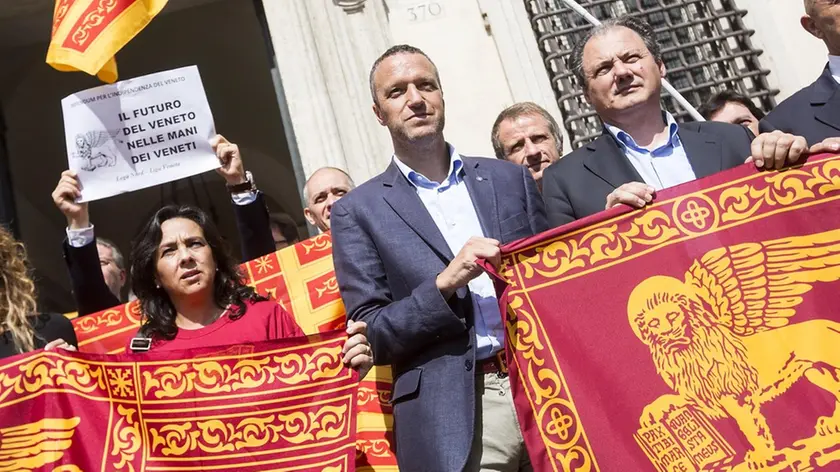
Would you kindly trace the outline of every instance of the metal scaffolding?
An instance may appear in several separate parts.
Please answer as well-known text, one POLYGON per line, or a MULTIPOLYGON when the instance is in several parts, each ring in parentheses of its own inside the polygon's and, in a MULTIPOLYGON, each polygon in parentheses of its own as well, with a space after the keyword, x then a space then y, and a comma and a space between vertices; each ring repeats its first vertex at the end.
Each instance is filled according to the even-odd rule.
MULTIPOLYGON (((753 48, 749 39, 754 32, 743 25, 742 18, 747 12, 737 8, 732 0, 578 0, 580 4, 599 20, 629 15, 640 16, 653 26, 661 46, 668 79, 675 88, 697 107, 706 102, 713 94, 725 89, 737 90, 753 99, 759 107, 769 111, 775 104, 774 97, 779 91, 770 88, 766 80, 769 70, 761 68, 758 58, 763 52, 753 48)), ((569 69, 567 60, 574 45, 591 26, 586 20, 570 9, 561 0, 524 0, 564 119, 563 124, 575 149, 601 135, 601 123, 594 111, 584 99, 581 87, 569 69)), ((691 119, 686 112, 677 106, 673 98, 663 95, 663 106, 679 120, 691 119)))

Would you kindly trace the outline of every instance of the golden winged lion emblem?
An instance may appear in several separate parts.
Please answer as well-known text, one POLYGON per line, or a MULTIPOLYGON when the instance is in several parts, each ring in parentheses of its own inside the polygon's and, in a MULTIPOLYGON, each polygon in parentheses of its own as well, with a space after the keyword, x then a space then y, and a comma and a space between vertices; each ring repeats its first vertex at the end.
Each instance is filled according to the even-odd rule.
MULTIPOLYGON (((631 293, 627 307, 628 319, 634 333, 649 349, 657 372, 674 393, 661 396, 645 408, 639 421, 643 428, 655 425, 678 410, 694 409, 711 419, 733 419, 749 444, 743 463, 749 470, 800 470, 794 466, 793 449, 800 455, 796 461, 809 461, 801 454, 816 454, 814 448, 835 449, 840 442, 840 323, 821 319, 796 322, 796 309, 816 283, 830 283, 840 280, 840 229, 828 232, 756 243, 747 243, 711 250, 689 267, 684 280, 663 276, 653 276, 640 283, 631 293), (803 378, 838 399, 833 414, 816 420, 814 437, 800 441, 799 447, 779 451, 761 409, 763 405, 783 394, 796 382, 803 378)), ((695 462, 697 470, 719 470, 708 462, 695 462)))
MULTIPOLYGON (((80 424, 80 418, 74 417, 69 419, 51 418, 45 418, 36 422, 5 428, 0 428, 0 472, 13 471, 30 471, 58 461, 64 456, 64 451, 70 448, 75 429, 80 424)), ((74 466, 63 466, 59 469, 66 471, 80 470, 74 466)))

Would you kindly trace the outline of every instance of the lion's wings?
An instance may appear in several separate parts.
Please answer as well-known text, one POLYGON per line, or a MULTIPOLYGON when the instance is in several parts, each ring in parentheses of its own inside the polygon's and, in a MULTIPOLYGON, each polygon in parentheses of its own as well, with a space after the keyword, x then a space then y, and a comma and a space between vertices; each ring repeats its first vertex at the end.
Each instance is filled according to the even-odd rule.
POLYGON ((745 335, 786 325, 795 313, 795 307, 803 301, 803 296, 816 282, 830 282, 840 280, 840 229, 812 235, 794 237, 758 243, 747 243, 716 249, 708 252, 701 259, 694 262, 686 274, 686 282, 707 306, 720 323, 730 328, 737 334, 745 335))
POLYGON ((80 422, 78 417, 67 419, 46 418, 39 421, 18 426, 0 429, 0 471, 23 470, 35 469, 58 460, 62 457, 63 451, 69 448, 74 431, 80 422))
POLYGON ((110 131, 89 131, 85 136, 87 143, 93 148, 100 146, 106 143, 116 137, 120 132, 120 130, 110 131))

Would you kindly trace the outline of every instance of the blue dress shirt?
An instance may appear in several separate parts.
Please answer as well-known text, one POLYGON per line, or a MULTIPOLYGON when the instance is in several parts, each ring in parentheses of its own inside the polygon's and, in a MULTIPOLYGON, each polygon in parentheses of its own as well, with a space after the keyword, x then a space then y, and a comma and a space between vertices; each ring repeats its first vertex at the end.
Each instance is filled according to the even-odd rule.
MULTIPOLYGON (((452 145, 447 145, 450 152, 450 166, 448 177, 439 184, 414 171, 395 156, 393 160, 415 189, 422 202, 437 226, 453 254, 457 254, 472 236, 485 237, 464 179, 463 161, 452 145)), ((473 306, 476 337, 476 358, 481 359, 488 358, 501 349, 501 344, 504 334, 501 316, 493 284, 489 276, 485 272, 468 283, 473 306)))
POLYGON ((672 115, 667 112, 662 112, 669 129, 669 138, 667 142, 652 150, 640 147, 629 134, 617 127, 608 124, 604 125, 610 133, 617 139, 625 155, 647 185, 653 186, 657 191, 697 179, 678 134, 679 127, 672 115))

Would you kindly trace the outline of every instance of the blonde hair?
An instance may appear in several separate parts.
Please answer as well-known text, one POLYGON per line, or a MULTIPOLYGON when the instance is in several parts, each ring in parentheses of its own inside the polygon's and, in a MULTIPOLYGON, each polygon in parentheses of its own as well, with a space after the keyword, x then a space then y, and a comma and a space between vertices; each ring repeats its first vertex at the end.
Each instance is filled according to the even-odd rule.
POLYGON ((24 246, 19 242, 4 228, 0 226, 0 332, 8 331, 11 335, 16 348, 20 353, 34 350, 34 329, 28 317, 36 313, 35 288, 34 284, 28 273, 26 254, 24 246))

